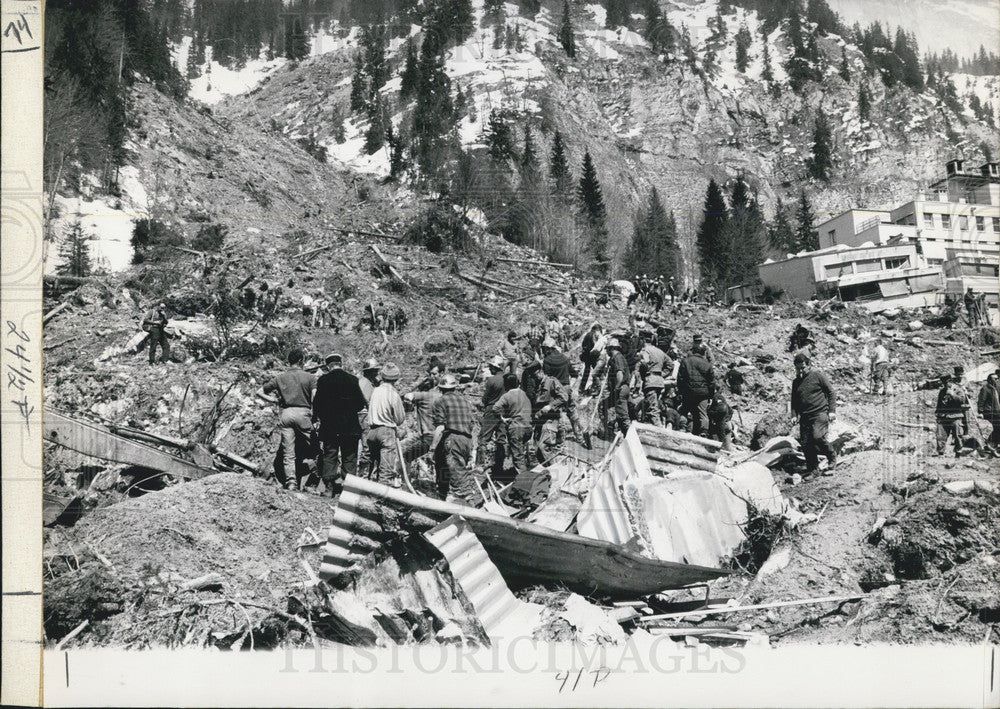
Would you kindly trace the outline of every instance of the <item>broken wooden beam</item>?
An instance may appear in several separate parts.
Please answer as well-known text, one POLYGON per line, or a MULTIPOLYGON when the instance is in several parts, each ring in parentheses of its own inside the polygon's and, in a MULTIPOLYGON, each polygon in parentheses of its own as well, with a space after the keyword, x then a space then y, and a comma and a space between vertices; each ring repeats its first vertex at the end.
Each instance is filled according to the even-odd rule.
POLYGON ((670 449, 650 446, 644 446, 644 451, 649 462, 656 462, 683 469, 703 470, 709 472, 714 472, 716 468, 716 461, 709 460, 704 457, 670 449))
POLYGON ((476 278, 459 273, 454 274, 461 279, 478 287, 487 289, 509 298, 514 297, 512 293, 499 287, 476 278))
POLYGON ((310 256, 314 255, 320 252, 334 247, 336 244, 330 244, 311 249, 300 253, 295 256, 295 258, 300 259, 310 256))
POLYGON ((70 305, 69 301, 66 301, 57 306, 53 308, 48 312, 43 315, 42 323, 44 324, 48 322, 56 315, 68 308, 70 305))
POLYGON ((559 268, 566 268, 571 269, 575 267, 571 264, 567 264, 551 262, 539 260, 506 258, 502 257, 498 257, 494 260, 506 263, 525 264, 547 266, 559 268))
POLYGON ((332 230, 349 236, 353 234, 397 241, 402 238, 400 235, 393 235, 356 229, 351 229, 336 227, 331 227, 332 230))
POLYGON ((557 292, 556 289, 546 289, 544 290, 536 291, 520 297, 515 298, 511 300, 504 301, 504 304, 511 304, 523 301, 536 296, 545 295, 555 292, 557 292))
POLYGON ((82 454, 105 460, 152 469, 190 479, 198 479, 220 471, 205 468, 164 452, 151 446, 113 433, 105 427, 91 422, 73 419, 49 408, 43 412, 43 435, 44 439, 82 454))
POLYGON ((409 287, 408 283, 399 272, 385 257, 379 249, 377 245, 371 244, 369 246, 379 260, 387 269, 393 278, 394 278, 405 286, 409 287))
POLYGON ((647 622, 691 616, 712 615, 719 615, 752 610, 762 610, 783 607, 829 603, 841 603, 865 599, 866 593, 857 595, 820 597, 741 606, 730 606, 714 608, 705 608, 677 613, 670 613, 648 616, 641 618, 641 622, 647 622))

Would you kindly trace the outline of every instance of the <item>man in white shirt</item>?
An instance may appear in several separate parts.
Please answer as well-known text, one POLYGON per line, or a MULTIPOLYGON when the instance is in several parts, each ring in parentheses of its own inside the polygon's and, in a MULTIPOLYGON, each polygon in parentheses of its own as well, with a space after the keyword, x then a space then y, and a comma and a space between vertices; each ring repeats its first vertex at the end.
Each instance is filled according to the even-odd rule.
POLYGON ((377 480, 385 484, 398 486, 397 469, 397 437, 402 437, 405 418, 404 404, 394 385, 400 376, 400 370, 394 363, 388 363, 381 370, 381 383, 373 390, 368 406, 369 429, 366 438, 372 468, 377 480))
POLYGON ((887 347, 885 346, 883 338, 878 338, 871 356, 871 393, 878 394, 887 395, 889 388, 889 374, 890 356, 887 347))

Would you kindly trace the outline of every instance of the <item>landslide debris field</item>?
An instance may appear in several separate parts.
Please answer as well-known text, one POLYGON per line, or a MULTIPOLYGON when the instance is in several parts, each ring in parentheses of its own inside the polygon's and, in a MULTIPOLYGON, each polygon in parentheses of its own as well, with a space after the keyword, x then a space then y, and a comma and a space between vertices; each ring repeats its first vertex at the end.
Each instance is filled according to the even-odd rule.
MULTIPOLYGON (((402 530, 368 557, 347 584, 315 583, 336 500, 286 489, 231 462, 233 455, 265 474, 274 467, 276 412, 253 392, 281 368, 288 346, 303 345, 316 362, 329 351, 343 352, 352 371, 368 356, 398 363, 404 373, 398 389, 408 391, 435 355, 470 380, 508 332, 563 314, 573 343, 595 322, 625 328, 629 316, 621 297, 602 304, 601 286, 537 262, 541 257, 482 234, 466 254, 436 253, 404 241, 388 222, 345 233, 320 215, 305 237, 289 238, 268 249, 259 240, 226 246, 229 257, 176 252, 167 263, 80 282, 48 282, 49 319, 45 331, 45 406, 68 416, 197 443, 189 450, 163 448, 216 472, 194 480, 86 456, 47 442, 44 577, 46 641, 77 646, 268 648, 284 644, 487 641, 488 633, 447 561, 419 535, 402 530), (149 366, 138 326, 151 299, 162 299, 170 310, 173 362, 149 366), (300 297, 321 288, 339 304, 335 328, 304 327, 300 297), (282 291, 272 314, 245 308, 235 287, 263 282, 282 291), (383 337, 369 325, 372 307, 406 315, 400 329, 383 337)), ((666 627, 643 621, 643 615, 698 608, 705 588, 668 591, 622 603, 595 594, 583 600, 558 585, 509 586, 520 599, 543 605, 542 621, 530 630, 536 637, 614 643, 629 633, 657 632, 718 643, 982 642, 1000 619, 1000 543, 996 460, 969 448, 961 458, 934 454, 934 379, 957 364, 980 380, 995 358, 993 332, 935 328, 932 313, 899 312, 876 316, 851 305, 827 302, 726 308, 693 303, 664 308, 657 320, 677 330, 676 346, 686 353, 696 332, 706 337, 720 374, 734 361, 747 377, 743 395, 733 397, 736 448, 723 462, 738 462, 771 438, 794 434, 785 412, 793 370, 787 337, 800 322, 815 336, 816 366, 829 373, 839 394, 838 421, 830 432, 843 461, 830 473, 802 481, 793 462, 770 469, 797 522, 749 512, 746 544, 721 563, 734 573, 710 583, 709 598, 738 607, 828 596, 853 598, 843 602, 791 605, 671 619, 666 627), (894 393, 886 398, 868 394, 866 347, 879 332, 889 339, 894 363, 894 393)), ((611 440, 603 432, 590 453, 567 441, 564 453, 597 466, 611 440)), ((412 469, 417 489, 430 489, 434 472, 419 464, 412 469)), ((595 396, 581 401, 583 420, 591 420, 595 396)), ((482 373, 465 390, 478 402, 482 373)), ((577 485, 576 509, 588 492, 577 485)), ((980 383, 968 383, 973 403, 980 383)))

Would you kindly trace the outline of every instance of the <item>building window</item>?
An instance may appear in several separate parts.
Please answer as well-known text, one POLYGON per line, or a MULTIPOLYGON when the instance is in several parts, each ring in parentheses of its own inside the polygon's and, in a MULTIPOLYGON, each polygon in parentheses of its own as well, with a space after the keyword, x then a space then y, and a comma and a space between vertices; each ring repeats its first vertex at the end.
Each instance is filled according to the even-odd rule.
POLYGON ((934 228, 935 224, 934 219, 934 215, 931 213, 924 213, 923 216, 924 226, 927 228, 934 228))
POLYGON ((836 230, 829 230, 828 235, 831 245, 837 243, 836 240, 836 230))
POLYGON ((881 270, 882 266, 880 259, 873 259, 871 260, 863 260, 855 262, 855 273, 863 273, 881 270))
POLYGON ((985 231, 985 217, 979 216, 975 216, 976 224, 976 230, 981 232, 985 231))
POLYGON ((894 269, 905 268, 909 266, 909 256, 901 256, 899 257, 885 258, 885 269, 894 269))
POLYGON ((951 219, 949 214, 941 214, 942 226, 943 229, 951 229, 951 219))
POLYGON ((964 215, 959 215, 959 229, 962 231, 968 231, 969 225, 968 217, 964 215))
POLYGON ((1000 218, 992 218, 993 227, 993 231, 996 233, 1000 233, 1000 218))

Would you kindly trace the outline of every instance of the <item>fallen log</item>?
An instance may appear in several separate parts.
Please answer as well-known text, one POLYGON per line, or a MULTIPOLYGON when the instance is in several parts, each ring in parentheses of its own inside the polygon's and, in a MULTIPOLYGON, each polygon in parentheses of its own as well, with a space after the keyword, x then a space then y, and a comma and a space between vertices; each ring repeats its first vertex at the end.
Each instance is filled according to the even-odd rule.
POLYGON ((353 234, 397 241, 403 238, 399 235, 393 235, 356 229, 350 229, 335 227, 331 227, 332 230, 349 236, 353 234))
POLYGON ((217 470, 204 468, 145 444, 113 433, 105 427, 89 422, 72 419, 48 407, 43 414, 43 435, 44 439, 82 454, 105 460, 137 466, 172 474, 189 479, 198 479, 218 472, 217 470))
POLYGON ((300 259, 310 256, 314 255, 320 252, 334 247, 336 244, 329 244, 305 251, 297 254, 295 258, 300 259))
POLYGON ((43 324, 47 323, 50 320, 56 315, 68 308, 70 305, 69 301, 66 301, 57 306, 53 308, 48 312, 44 314, 42 321, 43 324))
POLYGON ((634 425, 641 441, 647 445, 684 453, 706 459, 713 462, 717 460, 722 444, 718 441, 671 429, 667 429, 636 422, 634 425))
POLYGON ((455 274, 461 279, 478 287, 487 289, 509 298, 513 297, 513 294, 508 291, 479 279, 456 272, 455 274))
POLYGON ((721 615, 750 610, 762 610, 783 607, 829 603, 841 603, 865 599, 866 594, 859 595, 822 597, 750 605, 713 608, 705 608, 677 613, 670 613, 647 616, 639 619, 643 622, 647 622, 691 616, 712 615, 721 615))
POLYGON ((671 468, 703 470, 709 472, 714 472, 716 468, 716 463, 705 458, 663 448, 644 447, 646 456, 651 465, 657 463, 671 468))
POLYGON ((506 258, 502 257, 498 257, 494 260, 501 262, 508 263, 537 265, 546 266, 550 266, 560 268, 575 268, 572 264, 557 263, 539 260, 521 259, 506 258))
POLYGON ((385 257, 376 245, 370 244, 370 248, 375 254, 379 260, 387 269, 391 275, 395 279, 405 286, 409 287, 408 283, 399 272, 385 257))
POLYGON ((557 292, 556 289, 548 289, 534 292, 533 292, 523 296, 515 298, 510 300, 504 301, 504 304, 511 304, 523 301, 536 296, 544 295, 552 293, 557 292))

